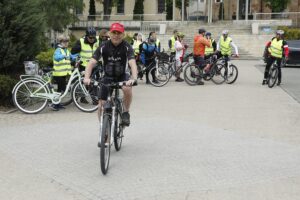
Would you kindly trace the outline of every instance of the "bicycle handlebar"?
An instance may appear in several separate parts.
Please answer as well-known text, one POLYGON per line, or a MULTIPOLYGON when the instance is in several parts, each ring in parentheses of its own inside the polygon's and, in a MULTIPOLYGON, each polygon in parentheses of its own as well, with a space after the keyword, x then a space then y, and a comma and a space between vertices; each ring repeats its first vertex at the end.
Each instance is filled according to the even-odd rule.
MULTIPOLYGON (((121 88, 122 86, 126 86, 126 81, 118 82, 114 82, 106 84, 100 81, 92 80, 91 79, 91 84, 93 84, 95 86, 99 85, 103 85, 107 87, 116 88, 121 88)), ((130 86, 136 86, 138 85, 137 80, 135 80, 133 84, 130 86)))

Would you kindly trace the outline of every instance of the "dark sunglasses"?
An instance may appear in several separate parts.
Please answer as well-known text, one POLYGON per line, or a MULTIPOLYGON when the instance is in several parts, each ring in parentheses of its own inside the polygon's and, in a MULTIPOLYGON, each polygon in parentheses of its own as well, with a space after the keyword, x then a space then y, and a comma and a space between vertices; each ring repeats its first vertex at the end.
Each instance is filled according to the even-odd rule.
POLYGON ((95 37, 93 36, 88 36, 89 39, 95 39, 95 37))

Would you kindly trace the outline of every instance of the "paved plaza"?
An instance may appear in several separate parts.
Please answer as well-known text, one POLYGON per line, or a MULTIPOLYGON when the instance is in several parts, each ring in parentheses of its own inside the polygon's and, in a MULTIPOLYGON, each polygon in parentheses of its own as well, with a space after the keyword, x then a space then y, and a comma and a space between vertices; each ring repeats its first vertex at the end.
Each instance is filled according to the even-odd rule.
POLYGON ((222 200, 300 200, 300 105, 295 96, 289 94, 285 88, 289 80, 283 80, 284 86, 270 89, 261 85, 262 75, 260 67, 261 61, 234 61, 238 67, 239 75, 237 83, 218 85, 207 81, 204 86, 190 86, 185 83, 176 83, 173 78, 165 87, 157 88, 140 82, 139 86, 134 88, 134 100, 131 111, 131 126, 126 129, 122 148, 120 152, 112 151, 110 167, 107 175, 103 177, 99 164, 99 150, 97 146, 99 124, 95 113, 83 113, 72 105, 58 112, 47 109, 37 115, 28 115, 18 112, 0 115, 0 200, 222 200))

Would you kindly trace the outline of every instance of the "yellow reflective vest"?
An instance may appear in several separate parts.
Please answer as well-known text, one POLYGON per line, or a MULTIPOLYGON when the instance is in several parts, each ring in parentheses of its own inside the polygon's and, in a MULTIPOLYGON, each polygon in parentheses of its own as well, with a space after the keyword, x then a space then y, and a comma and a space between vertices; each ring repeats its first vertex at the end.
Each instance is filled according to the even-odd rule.
POLYGON ((80 54, 79 54, 82 60, 82 66, 86 67, 90 59, 92 58, 93 54, 98 47, 99 45, 98 40, 96 41, 95 42, 91 48, 90 44, 86 44, 84 41, 84 38, 81 38, 80 41, 81 45, 81 49, 80 54))
POLYGON ((173 36, 170 38, 171 42, 171 50, 170 48, 171 52, 176 52, 175 47, 175 42, 176 40, 174 36, 173 36))
POLYGON ((138 40, 134 40, 133 47, 134 52, 135 56, 139 54, 140 52, 139 51, 139 47, 142 42, 138 40))
POLYGON ((231 52, 231 47, 230 43, 232 42, 232 39, 229 37, 226 38, 226 41, 225 41, 223 36, 221 36, 220 41, 221 39, 220 44, 220 48, 222 56, 223 55, 229 55, 230 57, 232 50, 231 52))
POLYGON ((206 45, 205 50, 205 55, 209 55, 214 53, 214 49, 212 45, 214 41, 214 39, 210 39, 209 41, 210 43, 210 47, 207 47, 206 45))
POLYGON ((282 58, 283 56, 283 50, 282 48, 283 44, 283 40, 277 40, 275 37, 272 41, 270 46, 269 49, 268 49, 271 55, 272 56, 278 58, 282 58))
MULTIPOLYGON (((53 55, 53 67, 54 71, 53 72, 53 76, 66 76, 71 74, 72 72, 72 68, 70 59, 63 59, 59 61, 56 61, 53 55)), ((64 49, 60 48, 61 54, 67 57, 70 57, 70 53, 68 49, 66 49, 66 52, 64 49)))

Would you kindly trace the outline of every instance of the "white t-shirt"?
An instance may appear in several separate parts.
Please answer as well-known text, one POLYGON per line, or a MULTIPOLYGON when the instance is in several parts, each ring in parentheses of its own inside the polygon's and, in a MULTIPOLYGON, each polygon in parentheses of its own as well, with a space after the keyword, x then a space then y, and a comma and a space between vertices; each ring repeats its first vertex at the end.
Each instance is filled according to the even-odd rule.
POLYGON ((179 50, 176 49, 179 48, 183 48, 184 47, 182 43, 181 42, 177 40, 176 42, 175 40, 175 45, 174 46, 176 50, 176 52, 175 59, 178 60, 181 58, 179 57, 183 57, 183 53, 184 53, 183 49, 179 50))

